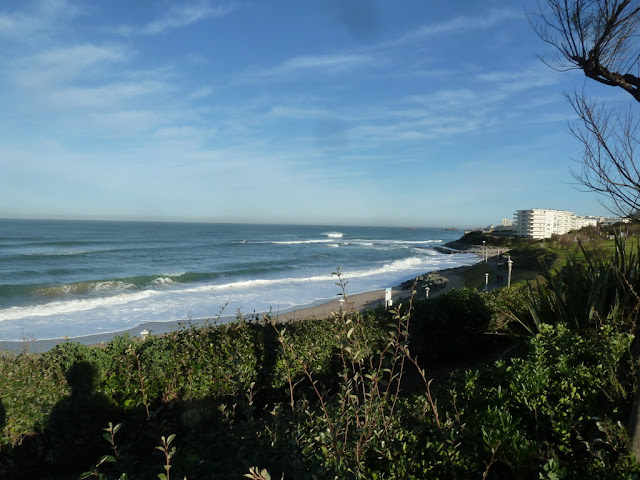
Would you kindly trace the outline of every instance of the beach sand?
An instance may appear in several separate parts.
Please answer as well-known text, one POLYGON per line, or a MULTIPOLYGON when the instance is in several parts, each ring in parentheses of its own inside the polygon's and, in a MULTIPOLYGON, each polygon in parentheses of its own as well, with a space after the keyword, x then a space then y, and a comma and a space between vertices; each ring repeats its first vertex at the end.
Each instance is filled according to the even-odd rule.
MULTIPOLYGON (((18 351, 25 350, 35 353, 47 351, 62 343, 73 341, 88 345, 98 345, 106 343, 116 336, 127 333, 133 337, 139 337, 141 331, 146 330, 152 335, 159 335, 168 333, 184 326, 195 325, 204 325, 213 319, 194 319, 189 321, 171 322, 148 322, 127 330, 116 332, 92 335, 75 338, 52 339, 48 340, 0 341, 0 350, 18 351)), ((352 311, 362 311, 376 308, 384 304, 385 290, 381 289, 349 295, 345 303, 341 307, 340 298, 321 300, 309 306, 300 306, 283 312, 273 311, 269 315, 278 322, 284 322, 310 318, 321 319, 329 317, 333 312, 340 312, 341 308, 352 311)), ((469 267, 459 267, 434 272, 447 279, 446 288, 434 293, 430 296, 436 296, 452 289, 462 289, 463 285, 461 270, 469 267)), ((392 287, 392 298, 394 306, 404 299, 410 298, 411 290, 403 290, 400 286, 392 287)), ((226 323, 234 320, 234 316, 225 316, 220 318, 220 323, 226 323)))

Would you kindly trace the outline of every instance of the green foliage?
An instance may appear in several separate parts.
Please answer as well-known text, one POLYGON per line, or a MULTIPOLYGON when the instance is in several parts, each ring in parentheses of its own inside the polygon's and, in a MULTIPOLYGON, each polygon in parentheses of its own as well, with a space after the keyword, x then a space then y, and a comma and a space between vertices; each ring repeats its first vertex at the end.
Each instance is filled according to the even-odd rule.
POLYGON ((410 329, 411 350, 422 360, 456 358, 469 354, 473 354, 473 344, 488 327, 492 319, 493 314, 486 301, 486 295, 474 289, 453 290, 430 300, 419 302, 415 302, 413 316, 410 329))
POLYGON ((565 472, 568 478, 620 478, 636 468, 630 466, 625 452, 627 437, 623 425, 630 407, 630 393, 633 388, 633 372, 624 366, 630 362, 631 335, 617 334, 606 328, 587 337, 573 333, 561 326, 546 326, 532 339, 530 351, 526 356, 467 373, 448 387, 452 395, 449 413, 456 423, 463 425, 461 443, 474 451, 475 456, 489 455, 491 446, 497 450, 493 469, 508 472, 505 478, 539 478, 553 478, 551 474, 565 472))
POLYGON ((520 323, 530 334, 539 330, 541 324, 565 324, 574 329, 596 328, 604 324, 612 324, 619 330, 634 331, 636 326, 639 300, 638 295, 640 284, 640 266, 638 253, 628 252, 624 241, 618 238, 616 242, 616 249, 613 256, 605 256, 582 247, 583 260, 573 255, 568 258, 565 266, 555 269, 548 267, 543 270, 543 280, 538 282, 529 290, 527 298, 528 312, 514 312, 520 323))
POLYGON ((58 345, 52 349, 43 354, 43 361, 59 367, 62 372, 67 372, 75 364, 79 362, 86 362, 90 364, 94 367, 96 376, 95 380, 96 384, 101 384, 104 380, 105 373, 108 367, 110 359, 109 355, 101 349, 87 346, 76 342, 70 341, 58 345))
POLYGON ((515 248, 509 250, 509 255, 518 269, 523 269, 539 271, 542 268, 549 267, 555 263, 559 258, 559 254, 551 249, 533 245, 528 245, 515 248))
POLYGON ((491 320, 488 326, 488 332, 498 332, 503 333, 509 331, 512 323, 516 322, 516 317, 523 317, 528 311, 528 304, 526 300, 525 292, 528 288, 528 284, 520 283, 511 286, 509 289, 505 288, 496 289, 488 293, 484 298, 487 306, 491 312, 491 320))
POLYGON ((26 352, 15 355, 8 352, 0 352, 0 403, 4 405, 5 415, 4 429, 0 424, 1 432, 0 439, 0 455, 3 450, 2 446, 21 443, 24 438, 42 430, 47 423, 49 414, 55 405, 70 392, 60 366, 47 360, 43 357, 26 352))
POLYGON ((488 245, 494 247, 514 247, 531 243, 530 239, 526 239, 504 235, 500 235, 496 233, 487 233, 479 231, 472 231, 467 233, 457 241, 449 243, 454 243, 460 246, 475 246, 482 245, 484 241, 488 245))

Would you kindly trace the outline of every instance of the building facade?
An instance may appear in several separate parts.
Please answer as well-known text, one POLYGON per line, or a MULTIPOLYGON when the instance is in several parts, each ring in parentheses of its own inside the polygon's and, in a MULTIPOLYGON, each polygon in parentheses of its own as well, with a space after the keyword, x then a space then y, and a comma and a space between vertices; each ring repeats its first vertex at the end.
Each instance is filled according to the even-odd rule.
POLYGON ((541 239, 549 238, 554 234, 562 235, 570 231, 582 228, 586 226, 597 226, 597 219, 593 217, 581 217, 576 215, 571 212, 551 209, 530 209, 528 210, 518 210, 514 215, 515 235, 528 238, 541 239))

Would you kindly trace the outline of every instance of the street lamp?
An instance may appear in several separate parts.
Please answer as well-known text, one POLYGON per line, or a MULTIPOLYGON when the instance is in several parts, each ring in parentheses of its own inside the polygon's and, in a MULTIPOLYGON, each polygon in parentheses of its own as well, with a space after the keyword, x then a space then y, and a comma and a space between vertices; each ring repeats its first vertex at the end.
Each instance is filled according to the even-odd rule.
POLYGON ((489 292, 488 291, 488 285, 489 273, 485 273, 485 293, 489 292))
POLYGON ((426 298, 428 299, 429 297, 430 287, 428 286, 426 286, 425 289, 426 298))
POLYGON ((513 261, 511 260, 510 255, 507 262, 508 268, 508 284, 507 282, 508 289, 510 289, 511 277, 513 261))
POLYGON ((483 240, 483 259, 484 263, 487 263, 486 256, 486 242, 487 241, 483 240))

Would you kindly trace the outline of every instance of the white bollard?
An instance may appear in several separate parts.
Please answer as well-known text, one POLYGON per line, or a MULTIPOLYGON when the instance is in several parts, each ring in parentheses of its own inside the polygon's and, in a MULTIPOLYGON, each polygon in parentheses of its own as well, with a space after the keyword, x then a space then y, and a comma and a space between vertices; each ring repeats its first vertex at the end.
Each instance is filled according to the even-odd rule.
POLYGON ((392 305, 392 289, 389 287, 385 289, 385 306, 386 308, 390 308, 392 305))

